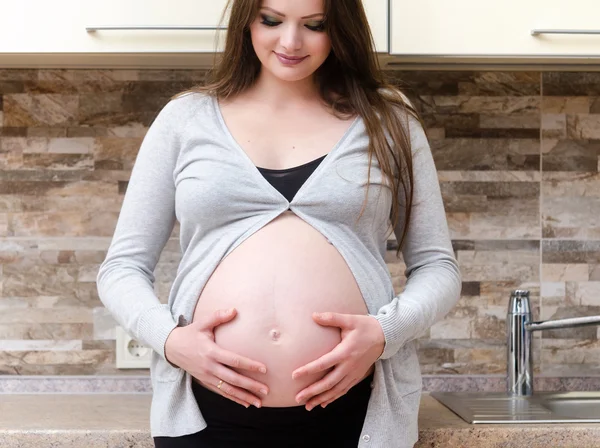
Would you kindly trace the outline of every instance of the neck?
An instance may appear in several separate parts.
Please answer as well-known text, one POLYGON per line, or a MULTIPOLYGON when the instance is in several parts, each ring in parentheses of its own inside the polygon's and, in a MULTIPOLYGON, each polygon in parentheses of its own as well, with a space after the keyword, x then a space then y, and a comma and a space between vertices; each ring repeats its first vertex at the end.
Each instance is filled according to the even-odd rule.
POLYGON ((291 82, 282 80, 274 76, 269 72, 265 70, 261 70, 258 78, 252 89, 253 95, 259 102, 264 104, 275 110, 284 111, 301 104, 312 103, 315 101, 320 101, 320 95, 313 77, 291 82))

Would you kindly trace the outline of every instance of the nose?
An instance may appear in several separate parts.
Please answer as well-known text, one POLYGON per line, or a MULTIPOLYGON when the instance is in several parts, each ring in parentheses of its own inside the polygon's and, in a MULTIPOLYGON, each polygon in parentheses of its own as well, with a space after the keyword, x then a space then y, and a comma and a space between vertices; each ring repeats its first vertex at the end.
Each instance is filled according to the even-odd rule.
POLYGON ((281 46, 289 52, 293 52, 299 50, 302 45, 301 33, 296 26, 292 25, 293 26, 288 26, 284 29, 280 39, 281 46))

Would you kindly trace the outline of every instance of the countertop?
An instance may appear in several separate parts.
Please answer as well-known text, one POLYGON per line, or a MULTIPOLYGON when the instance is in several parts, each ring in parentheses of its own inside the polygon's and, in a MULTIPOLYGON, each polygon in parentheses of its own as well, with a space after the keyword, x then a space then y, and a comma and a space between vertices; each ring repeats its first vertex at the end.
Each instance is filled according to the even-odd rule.
MULTIPOLYGON (((41 394, 0 394, 0 448, 22 448, 36 446, 70 448, 105 448, 109 447, 128 448, 154 448, 149 431, 149 411, 151 395, 146 393, 41 394)), ((423 392, 419 417, 420 438, 415 448, 453 447, 502 448, 513 447, 542 448, 567 447, 577 448, 600 447, 600 424, 534 424, 470 425, 434 399, 427 392, 423 392)))

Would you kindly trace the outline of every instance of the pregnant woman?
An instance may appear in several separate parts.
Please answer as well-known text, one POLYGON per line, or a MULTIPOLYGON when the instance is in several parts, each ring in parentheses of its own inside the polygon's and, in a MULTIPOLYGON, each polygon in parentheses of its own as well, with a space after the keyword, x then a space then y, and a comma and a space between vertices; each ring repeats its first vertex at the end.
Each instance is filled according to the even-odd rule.
POLYGON ((381 79, 362 0, 232 0, 225 49, 208 82, 173 97, 161 110, 145 136, 134 165, 112 241, 97 277, 99 297, 120 325, 137 340, 152 348, 151 375, 153 394, 150 415, 151 436, 157 448, 300 447, 412 447, 418 438, 417 420, 422 386, 415 340, 454 306, 460 295, 461 278, 452 248, 434 162, 420 119, 404 95, 381 79), (154 269, 177 221, 182 257, 166 304, 154 292, 154 269), (406 264, 407 286, 396 296, 385 260, 387 238, 394 232, 406 264))

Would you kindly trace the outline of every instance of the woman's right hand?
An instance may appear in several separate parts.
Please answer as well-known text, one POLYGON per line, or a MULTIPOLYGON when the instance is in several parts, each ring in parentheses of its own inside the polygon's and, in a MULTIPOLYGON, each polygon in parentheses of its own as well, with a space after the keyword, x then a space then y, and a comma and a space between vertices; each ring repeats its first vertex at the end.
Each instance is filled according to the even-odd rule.
POLYGON ((233 308, 229 310, 217 310, 213 314, 202 319, 197 319, 187 326, 175 328, 169 335, 165 344, 165 355, 168 361, 186 371, 199 380, 207 388, 247 408, 251 405, 262 407, 262 401, 259 397, 268 394, 268 386, 235 371, 230 367, 255 372, 266 373, 266 365, 221 348, 215 343, 214 328, 233 319, 238 312, 233 308), (222 379, 222 387, 216 388, 222 379))

